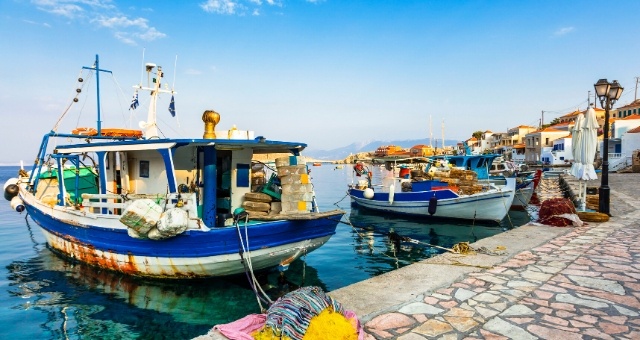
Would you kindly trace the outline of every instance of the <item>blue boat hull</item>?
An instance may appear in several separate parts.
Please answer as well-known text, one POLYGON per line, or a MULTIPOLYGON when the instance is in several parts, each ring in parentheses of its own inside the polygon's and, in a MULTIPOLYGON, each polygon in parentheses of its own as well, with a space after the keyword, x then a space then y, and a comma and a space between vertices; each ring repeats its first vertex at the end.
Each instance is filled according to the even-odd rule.
POLYGON ((250 259, 255 270, 286 264, 324 244, 335 232, 336 227, 342 216, 342 212, 323 218, 307 220, 282 220, 252 223, 245 228, 243 222, 239 222, 240 236, 237 228, 233 227, 214 228, 208 231, 190 230, 173 238, 162 240, 137 239, 129 236, 126 229, 108 228, 91 225, 77 225, 69 223, 44 212, 30 205, 26 205, 28 212, 34 221, 40 225, 49 244, 56 251, 77 260, 103 268, 138 276, 165 278, 187 278, 221 276, 242 273, 245 269, 240 254, 242 249, 241 240, 245 248, 243 256, 250 259))

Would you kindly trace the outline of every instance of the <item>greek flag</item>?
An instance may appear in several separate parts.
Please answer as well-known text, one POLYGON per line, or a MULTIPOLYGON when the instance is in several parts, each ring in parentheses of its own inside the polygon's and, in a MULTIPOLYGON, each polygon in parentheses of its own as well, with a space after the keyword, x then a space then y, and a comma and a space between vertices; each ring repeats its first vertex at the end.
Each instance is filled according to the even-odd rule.
POLYGON ((172 94, 172 96, 168 110, 172 116, 173 117, 175 117, 176 112, 175 111, 175 106, 174 97, 172 94))
POLYGON ((139 106, 138 95, 137 90, 133 97, 132 102, 129 109, 134 110, 139 106))

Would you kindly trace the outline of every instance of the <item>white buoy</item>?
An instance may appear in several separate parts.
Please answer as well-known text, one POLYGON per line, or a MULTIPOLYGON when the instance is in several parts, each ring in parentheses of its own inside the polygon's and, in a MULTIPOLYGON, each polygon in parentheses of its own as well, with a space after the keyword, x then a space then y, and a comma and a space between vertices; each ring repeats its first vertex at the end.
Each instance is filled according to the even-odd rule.
POLYGON ((368 188, 364 190, 363 195, 364 198, 371 199, 374 197, 374 190, 370 188, 368 188))
POLYGON ((25 210, 25 208, 24 204, 22 200, 19 196, 16 196, 11 199, 10 204, 12 209, 18 212, 21 212, 25 210))
POLYGON ((392 183, 389 187, 389 204, 393 204, 395 191, 395 185, 393 184, 392 183))

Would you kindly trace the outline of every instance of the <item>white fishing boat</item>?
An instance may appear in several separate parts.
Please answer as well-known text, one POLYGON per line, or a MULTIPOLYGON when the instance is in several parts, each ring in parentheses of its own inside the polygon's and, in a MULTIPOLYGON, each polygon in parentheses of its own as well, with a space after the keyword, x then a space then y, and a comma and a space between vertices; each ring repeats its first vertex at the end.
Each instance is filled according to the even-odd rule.
MULTIPOLYGON (((97 125, 91 128, 77 127, 69 132, 58 132, 55 128, 44 134, 33 168, 29 171, 23 170, 4 185, 5 195, 16 211, 25 210, 41 228, 51 249, 68 257, 99 267, 138 276, 180 279, 229 275, 278 266, 285 268, 293 260, 323 245, 333 234, 344 212, 340 210, 320 212, 315 202, 315 192, 307 174, 308 170, 301 153, 307 145, 297 142, 282 142, 254 136, 253 131, 214 131, 221 115, 211 109, 203 113, 204 133, 202 137, 170 138, 160 136, 156 120, 156 105, 160 95, 171 95, 169 111, 175 115, 174 91, 163 87, 163 69, 153 64, 146 64, 149 83, 137 85, 132 110, 137 107, 137 91, 149 91, 150 99, 147 121, 141 124, 142 130, 102 127, 98 86, 97 125), (276 161, 276 169, 265 169, 264 165, 252 161, 256 155, 283 154, 276 161)), ((82 68, 94 76, 98 85, 102 70, 97 55, 94 66, 82 68)))

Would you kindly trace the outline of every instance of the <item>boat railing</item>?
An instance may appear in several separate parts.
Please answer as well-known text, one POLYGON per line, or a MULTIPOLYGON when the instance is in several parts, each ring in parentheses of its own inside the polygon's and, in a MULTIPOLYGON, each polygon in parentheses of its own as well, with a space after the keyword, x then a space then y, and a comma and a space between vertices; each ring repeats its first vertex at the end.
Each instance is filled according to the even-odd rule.
POLYGON ((85 193, 81 195, 83 200, 81 207, 82 210, 96 214, 117 215, 121 215, 128 206, 136 199, 150 199, 154 201, 166 210, 170 208, 178 207, 188 212, 190 218, 198 218, 197 207, 196 193, 181 193, 159 194, 91 194, 85 193))

